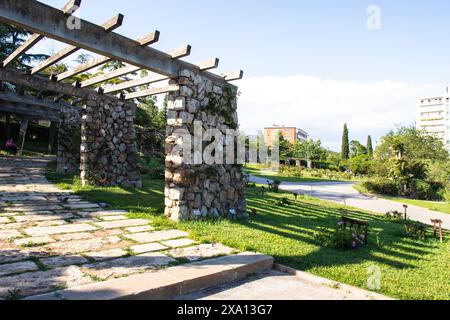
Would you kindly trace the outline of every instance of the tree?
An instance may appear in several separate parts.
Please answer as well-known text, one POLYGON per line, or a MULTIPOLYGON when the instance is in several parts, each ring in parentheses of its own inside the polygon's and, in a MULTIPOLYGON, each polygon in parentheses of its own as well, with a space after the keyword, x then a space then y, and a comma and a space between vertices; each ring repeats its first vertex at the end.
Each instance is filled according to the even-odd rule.
POLYGON ((346 123, 344 126, 342 140, 342 149, 341 153, 342 159, 346 160, 349 159, 350 155, 349 138, 349 133, 348 128, 346 123))
POLYGON ((280 158, 283 159, 293 157, 293 145, 287 140, 286 140, 281 132, 279 132, 279 146, 280 158))
POLYGON ((315 141, 311 140, 304 140, 300 142, 295 142, 293 149, 293 155, 295 158, 299 158, 311 160, 316 161, 322 161, 326 160, 327 155, 327 151, 322 145, 320 140, 315 141))
POLYGON ((351 158, 357 157, 362 155, 366 155, 368 153, 366 147, 363 146, 359 141, 355 140, 354 140, 350 142, 350 152, 351 158))
MULTIPOLYGON (((26 41, 27 37, 28 37, 32 34, 24 29, 18 28, 8 24, 0 23, 0 61, 4 60, 22 44, 26 41)), ((39 62, 47 58, 47 55, 37 54, 33 54, 25 53, 15 61, 11 65, 16 66, 20 69, 24 70, 29 68, 29 63, 39 62)))
POLYGON ((398 127, 395 131, 391 131, 381 139, 381 142, 375 151, 375 158, 376 158, 382 161, 388 161, 393 157, 402 158, 404 157, 409 159, 416 160, 445 161, 450 161, 449 153, 445 148, 444 144, 438 138, 417 129, 413 126, 408 127, 398 127))
POLYGON ((367 139, 367 146, 366 146, 368 157, 369 155, 370 159, 373 159, 374 153, 373 145, 372 141, 372 137, 369 135, 367 139))

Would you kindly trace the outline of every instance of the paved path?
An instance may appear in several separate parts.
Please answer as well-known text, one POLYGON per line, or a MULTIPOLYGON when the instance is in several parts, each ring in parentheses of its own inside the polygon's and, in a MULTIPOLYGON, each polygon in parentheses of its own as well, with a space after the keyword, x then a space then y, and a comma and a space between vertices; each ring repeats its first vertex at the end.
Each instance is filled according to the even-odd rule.
MULTIPOLYGON (((346 203, 346 205, 357 208, 383 214, 391 210, 396 210, 400 212, 404 212, 403 204, 397 202, 378 198, 361 194, 353 188, 354 183, 344 182, 339 182, 327 181, 325 182, 283 182, 280 188, 286 191, 306 194, 318 198, 342 204, 346 203)), ((450 230, 450 214, 432 211, 418 206, 409 205, 408 212, 408 217, 412 220, 418 221, 432 226, 430 219, 441 219, 443 222, 443 228, 450 230)), ((250 179, 252 183, 267 184, 267 179, 252 176, 250 179)))
POLYGON ((249 277, 243 280, 238 281, 219 286, 191 294, 179 297, 175 300, 223 300, 227 301, 234 300, 333 300, 389 300, 390 298, 364 290, 339 283, 334 282, 324 278, 318 277, 302 272, 297 272, 299 275, 293 275, 275 270, 271 270, 260 274, 249 277))
POLYGON ((231 254, 234 250, 219 244, 199 244, 187 238, 187 233, 177 230, 167 230, 157 231, 144 219, 128 219, 126 211, 104 210, 97 204, 87 202, 67 191, 61 190, 47 181, 42 175, 42 171, 52 158, 0 158, 0 299, 17 299, 103 281, 149 272, 175 264, 179 264, 231 254))

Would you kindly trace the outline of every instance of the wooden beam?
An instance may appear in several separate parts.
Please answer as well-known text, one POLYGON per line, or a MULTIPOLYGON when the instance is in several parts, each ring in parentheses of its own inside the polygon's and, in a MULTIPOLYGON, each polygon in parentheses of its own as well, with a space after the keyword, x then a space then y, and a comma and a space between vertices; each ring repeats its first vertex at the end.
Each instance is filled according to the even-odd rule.
MULTIPOLYGON (((2 68, 7 66, 17 59, 27 51, 37 44, 41 40, 45 37, 35 33, 18 48, 5 59, 2 63, 2 68)), ((60 10, 65 14, 71 14, 75 12, 79 8, 81 4, 81 0, 71 0, 60 10)))
POLYGON ((139 69, 141 68, 130 65, 123 67, 105 74, 83 81, 80 85, 81 88, 87 87, 103 82, 122 76, 128 74, 141 70, 139 69))
POLYGON ((219 60, 218 58, 214 58, 212 59, 206 60, 199 63, 197 65, 201 71, 204 71, 217 68, 219 64, 219 60))
MULTIPOLYGON (((55 64, 69 56, 74 53, 81 49, 75 46, 70 45, 60 51, 47 59, 31 70, 31 74, 35 74, 55 64)), ((119 14, 114 17, 110 19, 102 25, 106 32, 109 32, 121 26, 123 22, 124 16, 121 14, 119 14)))
POLYGON ((137 98, 149 96, 166 93, 169 92, 178 91, 180 88, 178 84, 174 84, 176 85, 170 85, 165 87, 157 88, 153 88, 132 93, 126 94, 124 95, 124 99, 127 100, 131 100, 137 98))
POLYGON ((58 104, 46 99, 39 99, 35 97, 31 96, 27 96, 19 95, 14 93, 0 92, 0 100, 5 101, 9 101, 25 105, 31 105, 44 107, 55 110, 59 111, 61 106, 62 105, 58 104))
MULTIPOLYGON (((43 90, 54 92, 65 95, 77 97, 86 100, 90 94, 96 96, 100 99, 112 101, 117 101, 116 96, 100 95, 94 90, 87 88, 78 88, 66 83, 52 81, 44 77, 26 74, 18 70, 10 68, 0 68, 0 81, 3 81, 31 88, 38 91, 43 90)), ((127 105, 132 109, 136 106, 131 103, 127 105)))
POLYGON ((25 116, 29 118, 38 119, 46 119, 52 121, 59 121, 59 111, 43 107, 23 104, 18 103, 11 101, 5 101, 1 100, 0 107, 0 111, 10 113, 17 114, 25 116))
POLYGON ((149 84, 169 79, 165 76, 153 73, 153 74, 148 76, 124 82, 120 84, 104 87, 104 93, 113 93, 127 89, 140 86, 149 84))
MULTIPOLYGON (((150 75, 137 79, 124 82, 120 84, 103 87, 104 93, 113 93, 131 88, 154 83, 168 79, 167 77, 154 73, 150 75)), ((210 69, 217 68, 219 64, 219 58, 213 58, 215 59, 210 59, 202 62, 197 65, 200 70, 206 70, 210 69)))
MULTIPOLYGON (((141 68, 131 65, 123 67, 105 74, 86 80, 81 83, 81 88, 86 87, 94 85, 103 82, 132 73, 139 71, 141 68)), ((180 48, 178 48, 167 53, 174 59, 182 58, 189 55, 191 51, 191 45, 187 45, 180 48)))
MULTIPOLYGON (((2 0, 0 3, 0 20, 46 36, 51 38, 110 58, 116 60, 131 64, 144 69, 176 79, 182 70, 188 70, 195 73, 199 73, 198 67, 187 62, 177 59, 173 59, 167 54, 150 47, 143 47, 136 45, 135 41, 115 33, 114 32, 108 33, 101 27, 80 18, 80 30, 71 30, 67 28, 65 15, 57 9, 34 0, 2 0)), ((202 76, 209 79, 217 84, 226 84, 225 78, 208 72, 201 72, 202 76)))
POLYGON ((245 73, 241 70, 237 71, 228 73, 222 75, 226 81, 230 81, 239 80, 243 78, 243 73, 245 73))
POLYGON ((142 46, 147 46, 155 43, 159 41, 160 33, 158 30, 155 30, 155 31, 143 37, 138 39, 137 42, 142 46))
POLYGON ((99 57, 94 59, 93 59, 73 69, 60 74, 56 76, 56 81, 60 81, 73 77, 77 75, 85 72, 99 66, 108 62, 112 60, 111 59, 107 57, 99 57))
MULTIPOLYGON (((60 74, 56 76, 56 81, 61 81, 72 77, 92 69, 113 60, 107 57, 99 57, 85 63, 73 69, 66 72, 60 74)), ((155 43, 159 40, 160 32, 156 30, 156 31, 149 34, 143 37, 138 39, 137 42, 142 46, 147 46, 155 43)))
POLYGON ((172 59, 179 59, 190 55, 192 47, 190 45, 186 45, 179 48, 172 50, 167 53, 172 59))

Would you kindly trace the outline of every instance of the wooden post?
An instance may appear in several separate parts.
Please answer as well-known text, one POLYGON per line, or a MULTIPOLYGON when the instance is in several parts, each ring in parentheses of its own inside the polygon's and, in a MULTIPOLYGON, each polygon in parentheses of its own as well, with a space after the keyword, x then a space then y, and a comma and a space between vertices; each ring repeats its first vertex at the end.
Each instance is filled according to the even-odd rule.
POLYGON ((443 243, 443 235, 442 224, 442 220, 436 219, 431 219, 432 224, 433 222, 434 228, 433 226, 434 232, 434 237, 437 238, 437 225, 439 225, 440 242, 443 243))
POLYGON ((19 137, 18 144, 18 149, 19 147, 18 154, 19 156, 22 155, 24 144, 26 136, 27 129, 29 121, 29 119, 25 118, 24 117, 21 121, 19 137))
POLYGON ((11 117, 9 113, 6 113, 5 116, 5 130, 6 140, 12 139, 11 138, 11 117))
POLYGON ((407 218, 407 213, 408 205, 405 204, 403 205, 404 209, 404 219, 406 222, 407 218))
POLYGON ((56 145, 57 139, 56 139, 58 128, 58 123, 53 121, 52 121, 50 125, 49 132, 49 139, 48 150, 49 154, 56 154, 56 145))

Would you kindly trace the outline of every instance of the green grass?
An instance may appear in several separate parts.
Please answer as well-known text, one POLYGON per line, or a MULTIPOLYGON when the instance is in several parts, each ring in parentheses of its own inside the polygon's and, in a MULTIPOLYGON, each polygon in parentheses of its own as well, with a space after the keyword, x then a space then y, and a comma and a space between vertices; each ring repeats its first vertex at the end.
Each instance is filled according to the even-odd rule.
POLYGON ((319 182, 330 181, 329 179, 321 178, 307 177, 309 176, 298 177, 286 176, 279 173, 273 173, 266 171, 257 165, 248 165, 248 163, 245 167, 245 172, 254 176, 270 180, 277 180, 285 182, 319 182))
MULTIPOLYGON (((380 267, 382 274, 382 288, 379 292, 395 298, 408 299, 450 299, 450 243, 447 239, 443 244, 431 239, 424 241, 416 241, 404 237, 403 225, 387 221, 381 216, 354 209, 348 209, 348 216, 369 221, 371 233, 367 247, 354 251, 341 251, 321 246, 314 238, 313 233, 319 228, 333 229, 344 211, 342 206, 309 197, 302 197, 299 202, 283 207, 278 204, 280 198, 289 197, 293 203, 293 196, 285 193, 268 193, 262 198, 259 188, 248 188, 248 209, 257 209, 258 217, 252 222, 224 220, 174 223, 165 219, 162 215, 164 199, 163 190, 164 182, 144 178, 144 188, 139 191, 116 188, 104 188, 82 187, 70 176, 63 177, 50 173, 47 177, 56 182, 60 182, 62 187, 71 187, 86 200, 95 201, 105 201, 113 205, 113 208, 129 210, 137 217, 145 217, 161 228, 175 227, 190 232, 191 237, 202 242, 218 242, 243 251, 255 251, 271 255, 275 258, 276 262, 334 280, 367 289, 368 268, 372 266, 380 267), (378 231, 382 236, 384 245, 380 247, 375 244, 375 235, 378 231)), ((450 234, 445 234, 446 240, 450 234)))
POLYGON ((450 203, 442 202, 431 201, 421 200, 417 200, 401 197, 395 197, 383 195, 376 194, 370 193, 367 189, 360 185, 355 185, 354 188, 358 191, 365 194, 371 194, 380 198, 381 198, 401 203, 406 204, 413 205, 436 211, 443 213, 450 214, 450 203))

